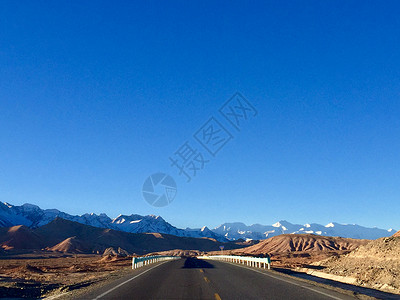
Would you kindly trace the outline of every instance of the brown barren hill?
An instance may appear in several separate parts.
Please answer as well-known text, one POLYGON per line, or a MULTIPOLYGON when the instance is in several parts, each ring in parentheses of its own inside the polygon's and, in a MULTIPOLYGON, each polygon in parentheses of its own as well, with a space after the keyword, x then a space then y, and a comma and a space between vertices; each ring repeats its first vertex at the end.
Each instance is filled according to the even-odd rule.
MULTIPOLYGON (((257 256, 271 255, 272 266, 277 267, 291 268, 300 267, 307 267, 311 264, 333 256, 337 256, 348 253, 361 245, 367 244, 370 240, 362 240, 337 237, 330 237, 307 234, 284 234, 264 240, 257 244, 249 247, 227 251, 225 253, 236 255, 257 256)), ((217 252, 212 254, 218 254, 217 252)))
POLYGON ((90 247, 84 242, 78 239, 74 236, 75 237, 70 237, 61 242, 56 245, 55 246, 46 248, 47 250, 51 251, 55 251, 67 253, 86 253, 89 251, 90 247))
POLYGON ((27 227, 22 225, 15 226, 8 228, 0 228, 0 245, 3 249, 7 250, 16 249, 39 249, 45 244, 43 244, 41 236, 37 234, 27 227))
POLYGON ((392 236, 395 237, 400 237, 400 231, 398 231, 392 236))
POLYGON ((362 240, 337 237, 329 237, 306 234, 285 234, 273 237, 272 237, 252 246, 245 248, 231 251, 234 253, 242 253, 251 255, 270 254, 278 254, 298 252, 325 252, 348 251, 353 250, 361 245, 368 243, 368 240, 362 240))

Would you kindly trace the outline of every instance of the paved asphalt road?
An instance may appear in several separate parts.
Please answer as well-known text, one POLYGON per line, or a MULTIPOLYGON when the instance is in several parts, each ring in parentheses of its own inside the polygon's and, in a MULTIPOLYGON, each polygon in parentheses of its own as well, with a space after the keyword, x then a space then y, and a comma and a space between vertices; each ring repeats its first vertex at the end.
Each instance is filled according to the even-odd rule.
POLYGON ((228 263, 189 258, 150 265, 133 271, 131 275, 99 289, 84 296, 85 299, 211 299, 215 300, 224 299, 320 299, 355 299, 349 296, 283 276, 267 270, 250 269, 228 263))

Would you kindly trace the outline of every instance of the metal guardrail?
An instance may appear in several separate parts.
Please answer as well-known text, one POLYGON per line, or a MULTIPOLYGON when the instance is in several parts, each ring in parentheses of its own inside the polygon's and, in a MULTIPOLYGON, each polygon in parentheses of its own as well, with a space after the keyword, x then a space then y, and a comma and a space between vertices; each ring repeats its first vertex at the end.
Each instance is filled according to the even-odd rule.
POLYGON ((149 256, 147 257, 133 257, 132 260, 132 269, 135 269, 143 266, 146 265, 157 262, 169 260, 174 260, 179 259, 182 257, 170 256, 149 256))
POLYGON ((196 258, 203 259, 207 259, 223 261, 236 263, 246 265, 252 267, 264 268, 265 269, 270 269, 270 266, 271 262, 270 257, 261 258, 259 257, 234 256, 228 255, 214 255, 212 256, 199 256, 196 258))

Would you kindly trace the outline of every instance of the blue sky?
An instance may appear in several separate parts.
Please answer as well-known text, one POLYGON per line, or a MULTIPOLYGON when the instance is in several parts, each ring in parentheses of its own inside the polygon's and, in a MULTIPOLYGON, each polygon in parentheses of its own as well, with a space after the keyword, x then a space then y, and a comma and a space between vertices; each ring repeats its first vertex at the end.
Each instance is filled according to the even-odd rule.
POLYGON ((56 208, 74 214, 89 212, 104 212, 113 217, 121 213, 157 214, 178 227, 216 226, 227 221, 268 224, 283 219, 296 223, 328 223, 332 221, 399 229, 400 191, 400 26, 399 1, 168 1, 0 1, 0 200, 19 205, 28 202, 47 208, 56 208), (187 140, 207 155, 192 135, 212 116, 218 119, 234 137, 196 175, 189 184, 170 164, 169 158, 187 140), (153 208, 142 198, 141 189, 146 176, 159 171, 171 174, 178 186, 178 195, 168 207, 153 208), (239 133, 217 111, 236 92, 241 92, 258 111, 257 116, 244 122, 239 133))

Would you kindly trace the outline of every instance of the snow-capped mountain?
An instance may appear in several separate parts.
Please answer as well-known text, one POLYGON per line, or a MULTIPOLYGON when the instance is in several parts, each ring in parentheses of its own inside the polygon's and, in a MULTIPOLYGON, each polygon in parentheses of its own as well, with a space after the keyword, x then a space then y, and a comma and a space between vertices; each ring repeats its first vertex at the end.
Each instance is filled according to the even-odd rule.
POLYGON ((31 228, 35 228, 48 224, 57 217, 101 228, 108 228, 133 233, 138 233, 155 232, 174 235, 182 237, 212 238, 225 243, 227 240, 248 239, 259 240, 286 233, 305 233, 327 236, 336 236, 363 239, 376 239, 382 237, 387 237, 392 235, 397 231, 393 229, 386 230, 377 228, 368 228, 353 224, 346 224, 330 223, 326 225, 314 224, 296 225, 286 221, 281 221, 271 225, 265 225, 255 224, 248 226, 243 223, 225 223, 211 230, 205 226, 197 229, 180 229, 175 227, 159 216, 151 215, 143 216, 135 214, 129 215, 120 215, 116 218, 112 219, 105 214, 98 215, 93 213, 80 215, 81 216, 67 214, 56 209, 42 209, 36 205, 28 204, 17 206, 0 202, 0 227, 8 227, 16 225, 24 225, 31 228))
POLYGON ((326 236, 335 236, 360 239, 374 239, 391 236, 397 231, 393 229, 386 230, 377 228, 369 228, 353 224, 348 224, 330 223, 326 225, 315 224, 315 223, 302 225, 298 224, 293 224, 286 221, 280 221, 271 225, 264 225, 256 224, 248 226, 243 223, 225 223, 212 230, 215 231, 214 232, 224 236, 230 240, 235 240, 240 238, 245 239, 264 239, 278 235, 291 233, 295 234, 304 233, 326 236))
MULTIPOLYGON (((108 227, 122 231, 133 233, 154 232, 165 233, 182 237, 193 237, 200 238, 204 237, 209 238, 213 238, 217 240, 226 242, 228 240, 226 238, 220 235, 213 232, 205 226, 200 229, 192 229, 188 228, 184 229, 180 229, 173 226, 167 222, 160 216, 151 215, 145 216, 135 214, 130 216, 126 215, 120 215, 111 221, 112 226, 108 226, 108 227)), ((103 226, 95 226, 98 227, 105 227, 103 226)))
POLYGON ((17 225, 24 225, 31 228, 39 227, 48 224, 57 217, 97 227, 101 227, 108 228, 108 224, 112 222, 112 219, 105 214, 95 215, 97 214, 86 214, 79 216, 74 216, 60 211, 56 209, 42 209, 35 205, 26 203, 20 206, 15 206, 5 202, 3 203, 0 202, 0 227, 7 227, 17 225))
POLYGON ((49 223, 57 217, 96 227, 113 229, 133 233, 138 233, 155 232, 174 235, 182 237, 212 238, 222 242, 228 241, 225 237, 213 232, 206 227, 199 229, 179 229, 166 222, 162 217, 153 215, 142 216, 137 214, 127 215, 120 215, 113 220, 105 214, 98 215, 93 213, 76 216, 65 213, 55 209, 42 209, 36 205, 26 204, 20 206, 16 206, 6 203, 0 203, 0 227, 8 227, 16 225, 24 225, 31 228, 39 227, 49 223))

